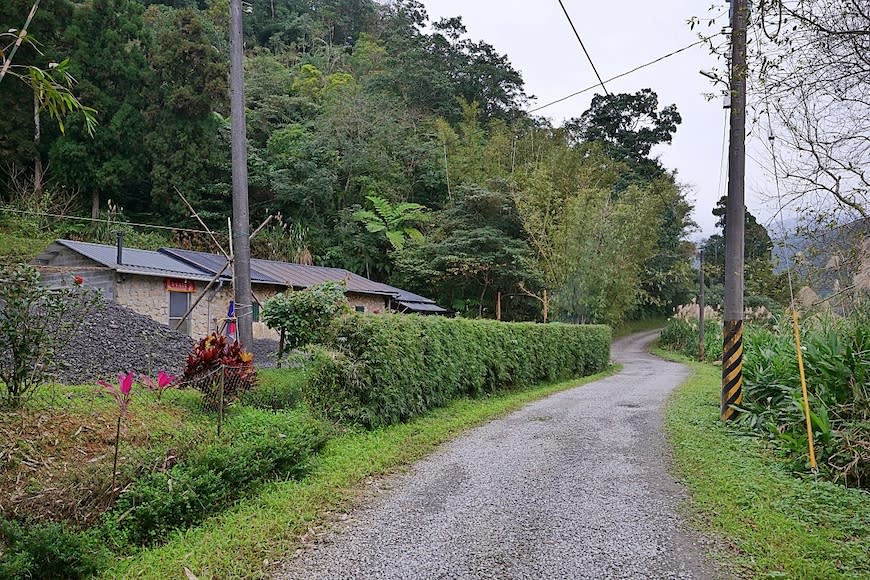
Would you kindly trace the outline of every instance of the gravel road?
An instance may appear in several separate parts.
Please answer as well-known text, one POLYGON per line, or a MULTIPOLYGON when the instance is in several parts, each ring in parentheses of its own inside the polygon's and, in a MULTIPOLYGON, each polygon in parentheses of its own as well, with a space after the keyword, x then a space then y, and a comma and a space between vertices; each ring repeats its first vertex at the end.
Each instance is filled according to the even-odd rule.
POLYGON ((661 429, 664 402, 669 392, 689 375, 685 366, 660 360, 645 353, 656 332, 635 335, 614 343, 613 356, 625 369, 617 375, 549 397, 504 418, 475 429, 415 465, 405 474, 388 478, 343 521, 288 563, 277 578, 393 578, 397 579, 436 578, 709 578, 714 575, 703 559, 704 545, 683 528, 676 508, 684 492, 668 473, 669 450, 661 429))

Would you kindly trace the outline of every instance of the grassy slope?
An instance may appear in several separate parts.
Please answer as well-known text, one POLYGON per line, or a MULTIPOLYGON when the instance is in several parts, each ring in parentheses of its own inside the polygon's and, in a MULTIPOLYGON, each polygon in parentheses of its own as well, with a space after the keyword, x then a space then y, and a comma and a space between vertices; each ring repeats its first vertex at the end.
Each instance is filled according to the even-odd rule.
POLYGON ((47 238, 36 238, 22 237, 0 231, 0 264, 9 264, 19 262, 27 262, 36 256, 45 249, 48 244, 54 240, 47 238))
POLYGON ((270 485, 254 498, 192 530, 177 535, 166 545, 141 552, 105 572, 104 577, 166 578, 182 576, 185 566, 200 578, 258 577, 266 575, 275 562, 291 554, 309 528, 328 521, 331 513, 346 508, 364 486, 367 478, 396 471, 429 454, 440 444, 468 429, 519 408, 525 404, 553 393, 595 380, 618 369, 578 380, 504 394, 484 399, 462 399, 411 422, 369 432, 349 432, 329 442, 326 448, 315 458, 309 475, 300 482, 281 482, 270 485))
POLYGON ((678 475, 684 479, 694 498, 690 507, 698 526, 723 538, 728 547, 717 555, 735 575, 751 577, 828 578, 870 578, 870 494, 811 479, 794 477, 758 439, 742 437, 726 428, 718 419, 720 372, 716 367, 665 354, 664 356, 690 364, 695 374, 672 396, 667 413, 666 428, 674 448, 678 475))

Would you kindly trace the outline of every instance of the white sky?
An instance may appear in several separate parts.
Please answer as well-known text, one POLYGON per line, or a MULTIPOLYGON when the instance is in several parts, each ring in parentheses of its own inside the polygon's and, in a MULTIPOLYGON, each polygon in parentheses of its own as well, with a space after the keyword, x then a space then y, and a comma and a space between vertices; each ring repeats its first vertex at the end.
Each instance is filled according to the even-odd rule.
MULTIPOLYGON (((486 41, 507 56, 524 77, 527 93, 536 97, 530 107, 547 103, 594 84, 596 78, 556 0, 422 0, 433 22, 443 17, 461 16, 471 39, 486 41)), ((727 110, 722 109, 722 100, 707 101, 703 95, 714 91, 709 81, 698 72, 721 66, 702 44, 607 85, 608 91, 630 93, 649 87, 658 94, 661 107, 675 102, 683 120, 671 145, 654 149, 666 167, 678 170, 678 180, 692 188, 689 196, 696 205, 694 216, 705 237, 715 232, 715 217, 710 213, 726 184, 720 180, 720 163, 727 110)), ((691 16, 708 17, 712 1, 662 0, 655 2, 632 0, 611 0, 604 2, 563 0, 602 78, 607 79, 694 42, 697 38, 686 22, 691 16)), ((567 118, 578 116, 588 107, 596 91, 591 91, 538 112, 559 124, 567 118)), ((766 181, 747 160, 746 203, 751 212, 762 219, 770 214, 757 191, 766 187, 766 181)), ((726 24, 727 14, 718 21, 726 24)))

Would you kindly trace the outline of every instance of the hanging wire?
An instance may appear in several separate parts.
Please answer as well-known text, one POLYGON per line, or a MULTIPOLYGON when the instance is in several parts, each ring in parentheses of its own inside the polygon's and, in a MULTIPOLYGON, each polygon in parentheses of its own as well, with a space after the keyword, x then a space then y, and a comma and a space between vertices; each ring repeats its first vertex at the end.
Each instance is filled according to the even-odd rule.
POLYGON ((210 233, 205 230, 178 227, 176 226, 166 226, 123 221, 116 221, 103 218, 93 218, 77 216, 71 216, 46 212, 39 212, 27 210, 21 210, 5 207, 0 207, 0 211, 5 212, 23 215, 30 215, 38 217, 50 217, 60 219, 105 223, 121 226, 126 226, 155 229, 193 233, 199 233, 203 234, 210 233))

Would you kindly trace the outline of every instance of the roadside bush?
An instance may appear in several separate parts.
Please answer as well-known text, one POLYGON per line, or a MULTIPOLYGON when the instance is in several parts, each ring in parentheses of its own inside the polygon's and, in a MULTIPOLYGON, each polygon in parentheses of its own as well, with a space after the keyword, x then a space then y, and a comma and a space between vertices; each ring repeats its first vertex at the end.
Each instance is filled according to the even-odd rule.
POLYGON ((135 481, 128 490, 121 494, 113 510, 105 515, 105 528, 121 550, 126 544, 149 545, 164 539, 173 530, 187 528, 200 522, 206 517, 225 509, 261 483, 277 477, 296 477, 303 473, 305 460, 324 445, 328 435, 327 426, 301 412, 273 413, 242 407, 227 420, 224 441, 200 450, 167 471, 151 473, 135 481))
MULTIPOLYGON (((698 345, 699 331, 697 319, 675 318, 670 319, 660 335, 659 343, 662 348, 676 352, 693 359, 698 359, 698 345)), ((723 346, 722 327, 721 321, 713 319, 705 323, 705 361, 714 362, 721 359, 723 346)))
POLYGON ((91 577, 105 564, 110 556, 107 549, 90 534, 73 531, 64 524, 52 522, 44 524, 27 525, 0 518, 0 578, 19 578, 48 579, 65 578, 74 579, 91 577))
POLYGON ((354 315, 337 321, 333 351, 317 350, 308 387, 304 392, 305 399, 319 412, 332 419, 373 427, 404 421, 461 396, 478 396, 509 388, 521 388, 540 382, 579 377, 603 370, 609 362, 610 329, 606 326, 518 323, 401 315, 363 316, 354 315))
POLYGON ((263 322, 271 329, 278 330, 279 334, 278 361, 279 367, 286 350, 325 340, 331 323, 338 315, 349 312, 344 286, 332 281, 311 286, 303 290, 285 292, 275 296, 265 302, 261 315, 263 322))

